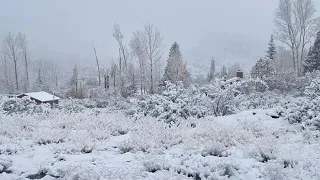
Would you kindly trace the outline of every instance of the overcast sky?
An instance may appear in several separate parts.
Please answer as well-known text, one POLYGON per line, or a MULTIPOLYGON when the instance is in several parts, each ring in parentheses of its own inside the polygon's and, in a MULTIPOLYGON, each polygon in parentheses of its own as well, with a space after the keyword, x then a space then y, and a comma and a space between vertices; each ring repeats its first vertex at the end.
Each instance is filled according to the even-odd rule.
POLYGON ((238 53, 240 59, 250 59, 262 53, 274 28, 273 23, 274 12, 279 0, 160 0, 119 0, 115 1, 105 0, 1 0, 0 13, 0 20, 1 24, 0 33, 1 40, 10 32, 23 32, 27 34, 33 57, 64 61, 92 61, 94 58, 91 46, 93 42, 97 48, 100 59, 106 61, 117 57, 117 45, 112 36, 112 30, 114 22, 119 24, 124 35, 126 43, 130 38, 133 30, 143 29, 143 25, 150 22, 160 29, 164 39, 164 44, 167 50, 174 41, 179 42, 185 58, 190 62, 216 57, 221 63, 228 59, 236 61, 238 53))

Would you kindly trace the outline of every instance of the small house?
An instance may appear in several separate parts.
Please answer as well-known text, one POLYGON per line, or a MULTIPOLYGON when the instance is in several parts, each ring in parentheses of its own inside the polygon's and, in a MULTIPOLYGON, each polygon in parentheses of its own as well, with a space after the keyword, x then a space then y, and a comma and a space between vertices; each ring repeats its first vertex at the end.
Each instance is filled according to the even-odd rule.
POLYGON ((47 103, 51 105, 52 106, 56 104, 58 104, 58 103, 60 99, 60 98, 56 96, 43 91, 38 92, 25 93, 18 95, 17 98, 28 97, 30 97, 30 99, 35 101, 38 104, 47 103))
POLYGON ((243 79, 243 71, 239 70, 236 72, 236 77, 239 78, 243 79))

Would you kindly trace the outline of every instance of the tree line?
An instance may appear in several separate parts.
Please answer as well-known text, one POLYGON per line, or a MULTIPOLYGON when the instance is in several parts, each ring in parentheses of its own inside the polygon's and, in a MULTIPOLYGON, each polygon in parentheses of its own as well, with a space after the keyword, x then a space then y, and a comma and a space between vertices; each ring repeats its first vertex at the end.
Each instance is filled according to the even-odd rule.
MULTIPOLYGON (((101 60, 93 43, 92 46, 92 60, 96 65, 95 73, 97 77, 84 79, 82 75, 83 71, 76 65, 74 67, 66 83, 60 83, 64 77, 61 77, 58 66, 52 62, 41 60, 31 60, 27 39, 25 34, 19 33, 15 35, 10 32, 3 42, 1 57, 1 70, 0 80, 2 84, 0 91, 4 93, 15 93, 44 90, 51 91, 59 91, 68 96, 78 98, 82 98, 87 94, 90 89, 121 95, 125 97, 133 93, 139 92, 139 94, 151 94, 159 92, 167 80, 176 84, 181 81, 186 87, 190 84, 192 80, 190 72, 184 59, 178 43, 174 41, 165 62, 163 52, 164 54, 163 38, 158 28, 151 24, 147 24, 141 29, 134 31, 131 36, 128 44, 124 44, 124 36, 119 25, 114 23, 112 36, 117 44, 118 48, 118 55, 111 63, 106 66, 102 65, 101 60)), ((275 32, 271 36, 265 56, 260 58, 254 65, 249 73, 249 77, 267 80, 287 71, 291 71, 296 76, 301 76, 308 72, 316 70, 320 70, 320 32, 316 33, 320 28, 320 18, 316 16, 316 10, 314 0, 279 0, 279 4, 275 12, 275 32), (278 47, 275 41, 279 42, 278 47)), ((227 79, 235 77, 237 71, 242 70, 241 65, 237 62, 228 66, 222 65, 218 73, 214 57, 210 63, 210 68, 205 81, 209 82, 213 81, 217 78, 222 79, 227 79)))

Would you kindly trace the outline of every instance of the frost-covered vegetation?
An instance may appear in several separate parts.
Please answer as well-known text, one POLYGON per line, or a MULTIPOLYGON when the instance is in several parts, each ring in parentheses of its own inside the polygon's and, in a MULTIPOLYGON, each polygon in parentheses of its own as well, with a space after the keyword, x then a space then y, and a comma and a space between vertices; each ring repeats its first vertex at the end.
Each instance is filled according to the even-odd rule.
MULTIPOLYGON (((219 180, 231 179, 248 180, 297 180, 320 179, 320 36, 319 28, 320 18, 316 16, 316 8, 314 0, 279 0, 279 5, 275 12, 275 35, 271 35, 265 56, 255 57, 244 42, 226 41, 230 46, 222 48, 224 54, 239 52, 231 47, 239 46, 241 50, 250 52, 250 60, 254 57, 256 61, 244 64, 240 59, 247 58, 232 56, 235 61, 231 65, 226 57, 216 54, 217 59, 207 57, 204 53, 192 60, 198 63, 206 59, 212 61, 196 65, 203 68, 200 73, 192 72, 186 61, 190 52, 183 54, 185 46, 173 41, 169 50, 160 31, 153 24, 146 24, 143 28, 132 31, 131 38, 123 34, 118 24, 114 24, 112 34, 114 46, 103 53, 92 43, 93 61, 86 66, 68 59, 73 67, 64 64, 58 65, 51 61, 34 59, 41 56, 33 51, 33 45, 29 46, 27 36, 21 33, 16 34, 10 33, 3 39, 0 54, 0 180, 28 180, 32 179, 51 180, 162 179, 219 180), (116 49, 116 56, 110 61, 100 57, 104 53, 112 56, 112 48, 116 49), (44 91, 46 98, 41 97, 36 91, 44 91), (169 51, 168 56, 164 56, 165 49, 169 51)), ((86 58, 69 49, 64 55, 77 54, 79 59, 86 58)), ((36 42, 37 36, 32 36, 30 43, 36 42)), ((131 8, 119 10, 119 16, 126 10, 135 9, 131 8)), ((193 46, 197 46, 197 42, 193 42, 193 46)), ((216 48, 209 51, 216 52, 216 48)))
MULTIPOLYGON (((229 116, 218 117, 208 116, 200 119, 194 118, 180 119, 173 124, 150 117, 131 118, 120 111, 111 113, 105 109, 92 109, 86 108, 80 112, 59 112, 53 110, 46 114, 1 114, 0 140, 0 179, 30 179, 41 176, 46 179, 151 179, 155 178, 208 179, 275 179, 279 178, 298 179, 316 179, 320 175, 318 170, 320 164, 318 150, 320 146, 318 139, 320 132, 317 128, 316 114, 320 112, 317 107, 309 108, 308 112, 313 110, 313 116, 307 113, 301 113, 302 121, 291 122, 292 112, 297 107, 306 108, 295 103, 302 101, 293 99, 284 109, 254 110, 246 111, 229 116), (278 118, 273 118, 278 114, 282 115, 278 118), (315 120, 310 123, 310 119, 315 120)), ((293 114, 297 117, 301 115, 293 114)))
POLYGON ((320 167, 319 155, 320 144, 318 140, 320 133, 319 107, 320 99, 316 96, 302 96, 278 95, 275 91, 270 92, 267 83, 261 80, 249 79, 231 83, 223 81, 216 81, 206 85, 192 85, 186 89, 181 83, 177 85, 167 82, 162 94, 144 96, 138 95, 125 98, 96 98, 80 100, 73 99, 61 101, 60 105, 52 109, 44 105, 39 105, 27 98, 19 99, 2 97, 1 101, 0 132, 0 179, 147 179, 168 179, 172 178, 181 179, 316 179, 320 177, 319 171, 320 167))

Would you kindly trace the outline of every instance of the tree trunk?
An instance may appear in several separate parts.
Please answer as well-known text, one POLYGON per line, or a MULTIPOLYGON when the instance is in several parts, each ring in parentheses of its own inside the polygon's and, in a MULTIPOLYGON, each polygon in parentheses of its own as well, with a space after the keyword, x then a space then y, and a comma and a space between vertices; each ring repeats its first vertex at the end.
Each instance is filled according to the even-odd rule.
POLYGON ((153 94, 153 64, 151 59, 151 66, 150 64, 151 68, 151 76, 150 74, 151 82, 150 93, 153 94))
POLYGON ((8 86, 10 86, 9 83, 8 79, 7 66, 7 61, 8 60, 4 59, 5 63, 4 61, 4 71, 5 81, 7 88, 7 90, 12 89, 8 86))
POLYGON ((92 46, 93 48, 96 60, 98 72, 98 76, 99 86, 101 86, 101 79, 100 68, 98 58, 96 52, 96 50, 94 46, 92 46))
POLYGON ((299 56, 299 49, 300 48, 296 47, 296 53, 295 51, 296 55, 296 59, 295 57, 296 61, 297 73, 298 76, 300 76, 300 66, 301 62, 299 56))
POLYGON ((106 75, 104 75, 104 86, 106 92, 107 90, 107 84, 106 75))
POLYGON ((108 90, 110 86, 109 83, 109 75, 107 75, 106 79, 107 77, 107 88, 108 90))
POLYGON ((77 83, 78 80, 76 78, 75 87, 75 94, 76 98, 78 95, 78 81, 77 83))
POLYGON ((58 85, 58 76, 56 74, 55 79, 55 84, 57 88, 58 85))
POLYGON ((14 62, 15 74, 16 86, 16 90, 19 90, 18 81, 17 67, 17 62, 16 61, 14 62))
POLYGON ((119 64, 120 76, 122 73, 122 61, 121 54, 121 50, 119 47, 119 64))
POLYGON ((291 49, 292 54, 293 66, 294 72, 296 72, 296 64, 295 55, 295 51, 293 47, 291 49))
POLYGON ((28 65, 28 61, 26 56, 25 58, 25 66, 26 74, 26 78, 27 82, 26 83, 27 89, 29 89, 29 78, 28 65))

